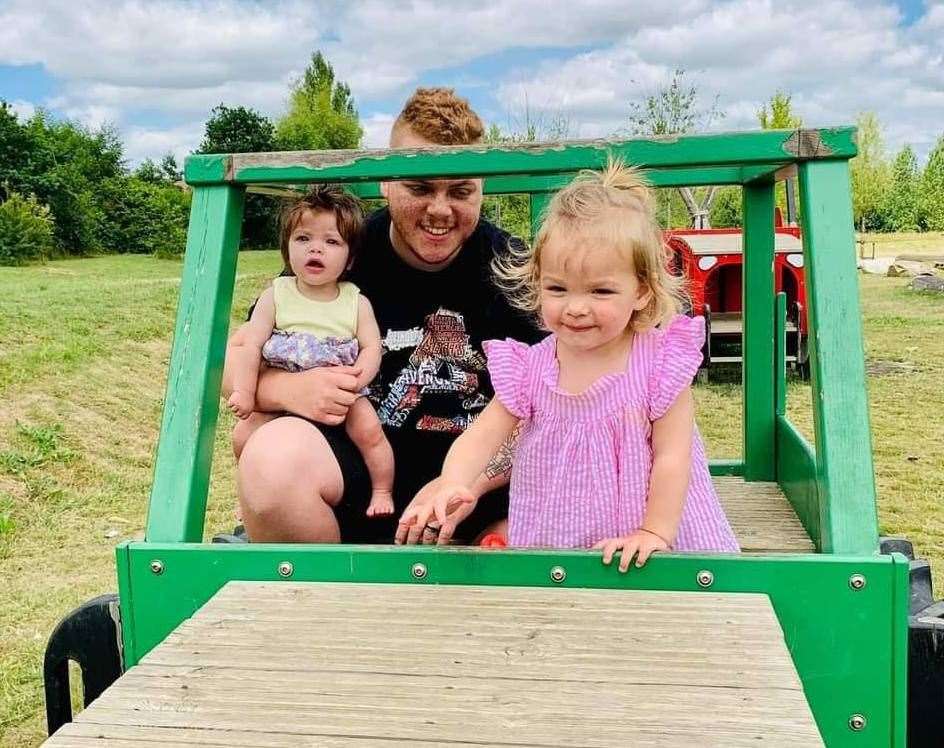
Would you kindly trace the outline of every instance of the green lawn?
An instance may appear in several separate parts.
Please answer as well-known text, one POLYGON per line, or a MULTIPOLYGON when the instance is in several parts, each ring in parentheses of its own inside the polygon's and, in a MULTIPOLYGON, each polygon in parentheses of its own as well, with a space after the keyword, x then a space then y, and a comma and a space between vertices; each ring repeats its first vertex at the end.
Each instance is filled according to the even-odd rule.
MULTIPOLYGON (((112 548, 122 540, 142 535, 181 265, 136 255, 55 262, 35 268, 0 269, 0 494, 0 745, 36 745, 45 734, 40 670, 45 641, 59 617, 84 600, 116 588, 112 548)), ((907 280, 862 275, 861 288, 868 360, 884 373, 869 377, 869 391, 882 532, 910 536, 934 565, 936 583, 944 583, 944 357, 944 296, 915 295, 904 289, 907 280)), ((740 389, 728 383, 698 387, 699 419, 713 457, 736 456, 740 449, 740 389)), ((218 437, 207 523, 208 535, 231 525, 234 498, 233 463, 225 435, 232 421, 226 414, 218 437)), ((240 313, 280 266, 276 252, 241 255, 235 307, 240 313)), ((789 401, 790 415, 807 434, 812 434, 808 386, 792 382, 789 401)), ((937 248, 932 236, 926 251, 937 248)), ((901 251, 915 251, 910 241, 901 251)))

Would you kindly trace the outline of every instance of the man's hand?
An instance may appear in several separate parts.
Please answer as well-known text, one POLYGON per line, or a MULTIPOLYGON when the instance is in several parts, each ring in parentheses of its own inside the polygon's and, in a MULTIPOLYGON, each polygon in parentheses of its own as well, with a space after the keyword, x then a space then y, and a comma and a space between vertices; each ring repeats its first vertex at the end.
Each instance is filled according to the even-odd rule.
POLYGON ((452 538, 457 526, 471 514, 477 503, 478 497, 466 489, 456 492, 443 485, 441 478, 437 478, 425 485, 416 495, 404 511, 398 523, 395 539, 396 544, 448 544, 452 538), (438 500, 445 521, 436 520, 436 506, 438 500))
POLYGON ((620 552, 619 572, 626 572, 635 555, 636 559, 635 567, 642 567, 653 553, 670 550, 670 546, 662 537, 648 530, 640 529, 627 536, 605 539, 594 544, 593 549, 603 549, 602 561, 606 566, 611 563, 616 552, 620 552))
POLYGON ((290 373, 269 369, 261 374, 257 400, 261 401, 257 407, 269 411, 283 410, 328 425, 337 425, 343 423, 352 404, 360 397, 358 381, 361 371, 357 367, 339 366, 335 367, 320 367, 297 373, 290 373))

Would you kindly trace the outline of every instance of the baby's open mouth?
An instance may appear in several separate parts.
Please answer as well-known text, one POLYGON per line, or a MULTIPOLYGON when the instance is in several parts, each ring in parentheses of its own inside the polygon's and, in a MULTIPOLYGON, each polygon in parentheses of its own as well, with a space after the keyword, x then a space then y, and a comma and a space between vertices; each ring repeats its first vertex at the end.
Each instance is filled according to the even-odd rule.
POLYGON ((324 269, 324 263, 320 260, 316 258, 311 258, 306 263, 306 267, 317 269, 324 269))

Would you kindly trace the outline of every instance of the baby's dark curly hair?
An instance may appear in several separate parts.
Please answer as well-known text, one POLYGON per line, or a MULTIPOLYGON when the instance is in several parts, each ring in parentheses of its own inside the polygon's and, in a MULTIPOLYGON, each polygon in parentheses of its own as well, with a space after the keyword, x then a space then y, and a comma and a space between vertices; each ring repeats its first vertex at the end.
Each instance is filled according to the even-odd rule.
POLYGON ((361 247, 364 219, 363 209, 359 199, 347 192, 340 185, 318 184, 312 186, 306 195, 285 208, 281 216, 280 248, 285 270, 291 274, 289 259, 289 242, 292 234, 306 212, 330 212, 334 214, 340 235, 348 245, 349 252, 347 265, 349 269, 361 247))

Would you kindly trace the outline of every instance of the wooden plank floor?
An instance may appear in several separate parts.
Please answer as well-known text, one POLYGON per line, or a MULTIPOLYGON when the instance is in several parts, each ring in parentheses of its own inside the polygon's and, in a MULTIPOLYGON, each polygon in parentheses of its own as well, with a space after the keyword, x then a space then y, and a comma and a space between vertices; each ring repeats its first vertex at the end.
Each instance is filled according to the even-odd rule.
POLYGON ((747 482, 741 477, 718 476, 713 478, 713 482, 742 550, 746 552, 777 552, 810 553, 815 552, 815 547, 793 509, 777 484, 773 482, 747 482))
POLYGON ((312 746, 356 748, 404 746, 700 746, 822 746, 774 611, 765 595, 463 586, 232 582, 46 744, 54 748, 101 746, 312 746))

